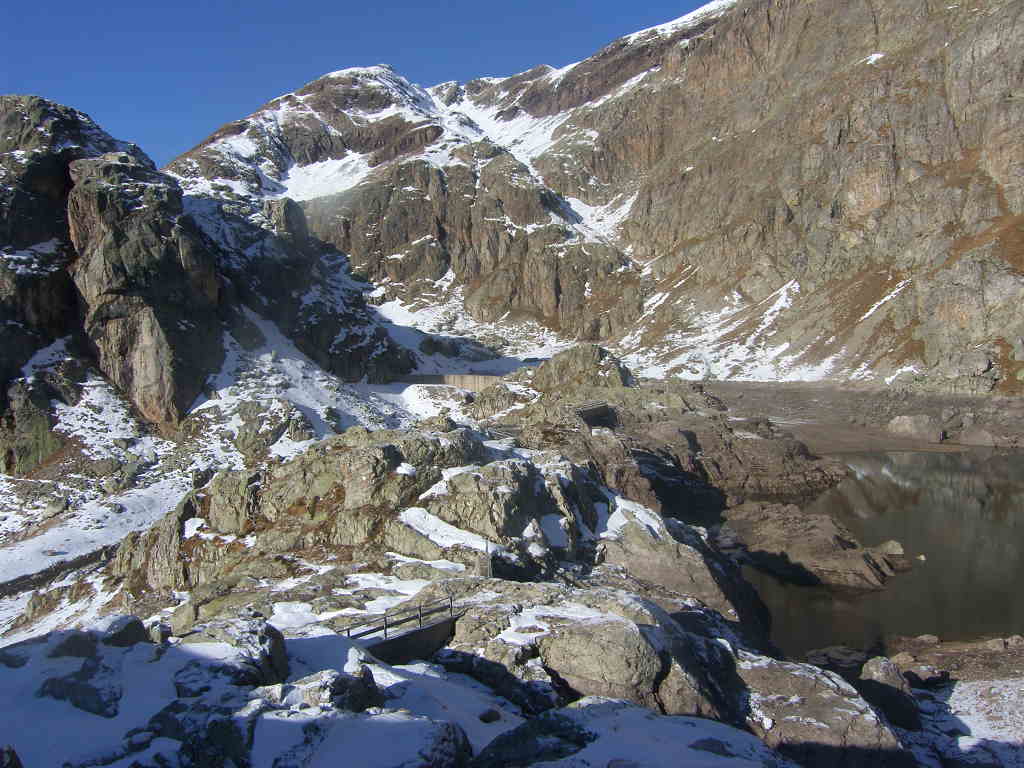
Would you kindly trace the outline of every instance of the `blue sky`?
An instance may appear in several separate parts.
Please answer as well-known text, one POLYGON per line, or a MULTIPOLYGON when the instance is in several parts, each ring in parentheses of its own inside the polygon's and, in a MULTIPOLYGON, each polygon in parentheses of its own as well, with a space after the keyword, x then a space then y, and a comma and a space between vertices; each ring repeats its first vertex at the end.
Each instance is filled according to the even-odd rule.
POLYGON ((11 4, 0 26, 0 92, 34 93, 86 111, 114 136, 139 143, 160 165, 194 145, 225 122, 243 117, 269 100, 325 73, 350 66, 389 63, 412 81, 426 85, 487 75, 510 75, 544 62, 559 67, 587 56, 618 36, 679 17, 704 3, 685 0, 681 2, 601 0, 585 3, 536 0, 502 3, 461 0, 431 4, 407 2, 281 1, 184 0, 176 3, 48 1, 11 4))

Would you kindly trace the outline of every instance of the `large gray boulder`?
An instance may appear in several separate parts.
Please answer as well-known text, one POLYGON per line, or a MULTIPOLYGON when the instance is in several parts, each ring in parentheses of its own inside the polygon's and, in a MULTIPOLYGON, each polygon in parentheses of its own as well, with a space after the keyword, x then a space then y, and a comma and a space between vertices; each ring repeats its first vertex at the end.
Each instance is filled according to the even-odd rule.
MULTIPOLYGON (((813 764, 831 754, 853 766, 871 766, 875 760, 903 760, 897 737, 858 692, 839 676, 808 664, 787 663, 743 649, 722 635, 721 621, 686 621, 688 630, 652 601, 609 587, 570 588, 548 584, 513 584, 496 580, 458 579, 436 584, 416 598, 426 600, 445 592, 467 600, 448 650, 438 658, 447 668, 474 676, 531 711, 547 711, 571 696, 603 696, 624 699, 657 712, 710 718, 748 729, 786 756, 813 764)), ((687 614, 715 613, 691 599, 687 614)))
POLYGON ((750 695, 747 723, 751 730, 767 744, 802 765, 873 766, 899 766, 912 764, 909 754, 903 752, 899 741, 891 729, 851 685, 836 673, 823 671, 809 665, 769 660, 740 653, 736 671, 750 695))

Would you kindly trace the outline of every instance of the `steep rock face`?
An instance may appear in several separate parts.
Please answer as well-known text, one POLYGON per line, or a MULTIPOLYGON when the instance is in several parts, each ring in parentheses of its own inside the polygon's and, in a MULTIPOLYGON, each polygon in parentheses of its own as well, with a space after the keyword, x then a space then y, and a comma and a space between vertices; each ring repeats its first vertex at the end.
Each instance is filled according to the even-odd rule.
POLYGON ((181 193, 175 181, 128 153, 109 153, 99 157, 74 161, 69 168, 73 185, 68 201, 69 234, 78 256, 69 270, 85 306, 85 332, 96 351, 100 368, 128 396, 146 418, 155 422, 176 423, 196 398, 207 375, 221 366, 220 325, 217 313, 220 291, 211 248, 187 217, 182 217, 181 193))
POLYGON ((17 375, 32 353, 62 337, 85 338, 98 359, 100 369, 120 387, 146 418, 158 422, 176 422, 192 402, 207 374, 220 364, 219 286, 210 247, 182 212, 180 190, 174 180, 156 172, 148 158, 134 146, 111 138, 83 113, 35 97, 3 96, 0 105, 4 136, 0 145, 0 207, 3 213, 0 229, 0 308, 6 342, 0 355, 0 379, 6 381, 17 375))
MULTIPOLYGON (((595 338, 612 330, 609 321, 587 304, 587 285, 611 285, 612 275, 629 269, 629 259, 581 225, 582 219, 561 197, 547 188, 529 165, 529 156, 507 151, 475 120, 479 115, 446 104, 443 89, 428 93, 385 66, 334 72, 269 103, 248 118, 226 126, 168 166, 189 192, 206 200, 278 199, 286 195, 304 204, 312 233, 350 255, 357 273, 384 285, 387 297, 413 302, 426 291, 442 296, 453 286, 475 317, 492 321, 510 312, 535 319, 571 334, 595 338)), ((635 315, 641 303, 636 292, 613 313, 635 315)), ((618 274, 619 288, 631 283, 618 274)))
MULTIPOLYGON (((2 96, 0 104, 0 312, 0 412, 6 410, 9 381, 31 377, 65 358, 96 366, 147 421, 177 426, 223 364, 226 345, 248 350, 280 342, 278 330, 323 368, 347 380, 385 380, 412 368, 412 353, 397 346, 361 296, 366 286, 350 278, 345 257, 310 235, 302 209, 287 197, 234 207, 184 197, 176 179, 159 172, 136 146, 110 138, 84 113, 33 96, 2 96)), ((32 419, 23 408, 18 427, 14 412, 6 413, 4 444, 38 464, 40 442, 24 443, 46 420, 32 419)), ((6 465, 28 472, 25 460, 5 460, 6 465)))
POLYGON ((1013 51, 1020 46, 1020 9, 1013 3, 991 3, 978 13, 958 6, 935 8, 897 1, 875 5, 839 4, 824 14, 818 5, 799 2, 742 2, 716 24, 713 34, 665 59, 656 103, 688 118, 687 132, 668 131, 638 200, 653 213, 629 224, 639 257, 667 255, 653 268, 667 299, 658 310, 662 324, 678 323, 690 301, 696 309, 715 309, 701 294, 737 292, 735 310, 763 301, 775 308, 773 323, 762 329, 760 312, 731 312, 723 342, 764 343, 801 363, 842 369, 915 370, 963 392, 1018 388, 1020 316, 1013 308, 1022 292, 1019 236, 1021 188, 1019 144, 1012 139, 1024 113, 1011 95, 1021 82, 1013 51))
POLYGON ((74 160, 112 151, 124 151, 143 156, 135 146, 111 138, 83 113, 33 96, 1 95, 0 100, 0 382, 5 383, 16 374, 37 349, 73 332, 77 318, 75 291, 65 267, 74 255, 68 237, 66 203, 71 184, 67 167, 74 160))
POLYGON ((357 270, 382 286, 382 296, 415 305, 418 297, 459 300, 477 320, 534 318, 569 336, 617 342, 638 374, 884 380, 965 392, 1019 392, 1024 361, 1022 299, 1020 129, 1020 11, 1014 3, 993 0, 977 8, 921 6, 904 0, 865 5, 784 0, 714 3, 682 19, 619 39, 586 60, 558 70, 542 66, 514 76, 445 84, 423 91, 385 67, 334 72, 222 129, 170 167, 200 194, 222 199, 290 195, 304 203, 312 231, 350 255, 357 270))

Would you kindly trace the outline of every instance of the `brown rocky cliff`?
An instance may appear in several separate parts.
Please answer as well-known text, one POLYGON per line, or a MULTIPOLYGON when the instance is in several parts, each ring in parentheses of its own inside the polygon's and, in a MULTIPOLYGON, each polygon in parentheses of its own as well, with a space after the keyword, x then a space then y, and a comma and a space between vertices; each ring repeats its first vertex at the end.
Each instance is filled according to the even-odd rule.
POLYGON ((304 189, 302 200, 312 234, 348 254, 356 271, 407 303, 444 298, 439 283, 450 271, 468 312, 479 320, 533 318, 568 336, 619 343, 620 350, 664 373, 756 377, 900 380, 901 384, 966 392, 1017 392, 1024 384, 1024 345, 1021 144, 1020 6, 1005 0, 986 0, 968 8, 895 0, 853 4, 804 0, 742 0, 610 44, 585 61, 557 70, 541 66, 509 78, 447 83, 424 92, 385 67, 330 73, 222 130, 169 167, 198 193, 239 201, 238 180, 254 195, 280 194, 311 162, 366 164, 333 188, 304 189))
MULTIPOLYGON (((719 309, 722 297, 736 291, 749 302, 761 302, 792 279, 799 283, 799 296, 788 313, 770 328, 772 346, 787 343, 811 365, 836 355, 847 373, 860 366, 889 371, 911 364, 940 386, 964 391, 1017 390, 1024 350, 1019 341, 1024 322, 1017 309, 1024 294, 1020 232, 1022 208, 1021 149, 1017 139, 1024 112, 1015 94, 1022 84, 1018 58, 1023 31, 1018 4, 993 2, 971 8, 902 2, 835 4, 759 1, 740 4, 705 36, 665 57, 658 87, 625 98, 597 124, 612 160, 611 178, 646 173, 632 219, 622 229, 636 256, 655 263, 656 290, 670 294, 650 323, 651 342, 670 328, 685 325, 694 309, 719 309), (650 136, 648 154, 615 152, 637 135, 650 136), (879 308, 876 304, 902 285, 902 291, 879 308), (679 285, 686 268, 694 275, 679 285)), ((759 317, 734 331, 734 341, 749 342, 759 317)))

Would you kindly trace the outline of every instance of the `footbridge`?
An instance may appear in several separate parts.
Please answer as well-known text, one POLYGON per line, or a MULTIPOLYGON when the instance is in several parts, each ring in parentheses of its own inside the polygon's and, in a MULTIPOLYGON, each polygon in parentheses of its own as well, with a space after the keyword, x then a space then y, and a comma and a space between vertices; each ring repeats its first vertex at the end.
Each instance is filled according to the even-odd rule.
POLYGON ((427 659, 447 644, 453 636, 457 619, 461 616, 455 607, 451 597, 390 612, 376 619, 354 623, 340 629, 341 633, 354 640, 359 640, 361 645, 376 657, 389 664, 402 664, 417 659, 427 659))

